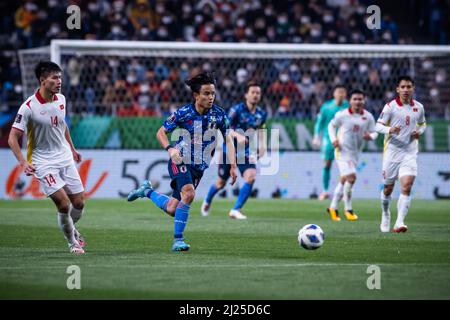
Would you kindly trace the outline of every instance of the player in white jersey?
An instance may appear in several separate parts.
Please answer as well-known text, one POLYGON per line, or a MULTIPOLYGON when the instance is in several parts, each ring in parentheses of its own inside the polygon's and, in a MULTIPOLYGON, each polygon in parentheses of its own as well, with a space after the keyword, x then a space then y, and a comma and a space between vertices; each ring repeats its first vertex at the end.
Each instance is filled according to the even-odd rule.
POLYGON ((418 142, 419 137, 423 134, 426 128, 425 114, 423 105, 417 101, 413 99, 414 88, 415 88, 413 79, 408 76, 403 76, 398 79, 396 90, 398 97, 385 105, 376 125, 377 132, 385 134, 385 140, 382 171, 383 177, 384 188, 381 193, 382 213, 382 219, 380 227, 382 232, 389 232, 390 228, 390 204, 391 196, 396 180, 400 180, 401 190, 397 206, 397 219, 393 229, 394 232, 406 232, 408 228, 403 222, 408 212, 411 201, 411 189, 417 174, 417 164, 418 142))
POLYGON ((26 175, 33 175, 37 178, 44 193, 54 201, 58 211, 58 223, 69 245, 70 252, 78 254, 84 253, 84 239, 75 227, 75 223, 81 218, 84 207, 84 188, 74 162, 81 162, 81 156, 76 150, 72 142, 69 131, 65 123, 66 109, 65 97, 59 93, 61 88, 61 68, 56 64, 49 61, 37 63, 35 73, 40 85, 39 89, 21 105, 9 135, 8 143, 26 175), (27 159, 23 158, 19 142, 24 132, 27 132, 27 159))
POLYGON ((353 90, 350 95, 350 107, 344 110, 339 111, 330 122, 328 126, 328 131, 330 139, 335 149, 335 157, 340 173, 340 180, 336 186, 330 206, 327 210, 332 220, 337 221, 341 220, 338 213, 338 206, 340 200, 343 196, 345 208, 345 216, 348 220, 353 221, 357 220, 358 216, 353 212, 352 203, 352 189, 356 179, 356 168, 360 154, 364 144, 364 140, 375 140, 379 134, 375 130, 375 122, 374 118, 370 112, 364 110, 365 100, 365 95, 363 91, 359 90, 353 90), (338 129, 338 133, 336 136, 336 129, 338 129))

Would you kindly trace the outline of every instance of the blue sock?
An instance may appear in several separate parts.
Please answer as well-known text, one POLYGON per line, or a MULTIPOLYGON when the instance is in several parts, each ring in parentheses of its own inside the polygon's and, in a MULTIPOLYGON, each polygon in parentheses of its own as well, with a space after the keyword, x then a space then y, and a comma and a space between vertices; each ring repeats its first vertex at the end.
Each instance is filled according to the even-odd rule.
POLYGON ((214 197, 220 189, 217 189, 214 183, 210 188, 206 198, 205 197, 205 202, 209 204, 211 204, 212 201, 214 197))
POLYGON ((328 192, 329 188, 330 181, 331 177, 331 166, 330 168, 324 167, 323 170, 322 174, 323 182, 323 187, 325 192, 328 192))
POLYGON ((161 194, 153 190, 152 191, 150 194, 151 195, 147 195, 155 204, 157 206, 161 209, 166 212, 167 208, 167 205, 170 198, 167 196, 163 194, 161 194))
POLYGON ((250 183, 245 182, 243 186, 240 190, 239 193, 238 198, 233 209, 235 210, 239 210, 245 203, 250 195, 252 188, 253 184, 248 184, 250 183))
POLYGON ((190 206, 180 201, 176 209, 174 219, 174 239, 176 240, 183 239, 183 232, 186 226, 188 217, 189 217, 189 212, 190 206))

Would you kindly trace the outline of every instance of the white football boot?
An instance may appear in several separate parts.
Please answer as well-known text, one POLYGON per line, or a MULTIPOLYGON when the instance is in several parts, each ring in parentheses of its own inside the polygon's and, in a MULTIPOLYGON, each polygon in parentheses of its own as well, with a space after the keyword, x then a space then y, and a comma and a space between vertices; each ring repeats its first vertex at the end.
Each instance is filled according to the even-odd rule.
POLYGON ((229 213, 229 217, 233 219, 243 220, 247 219, 247 216, 244 215, 238 210, 231 209, 229 213))

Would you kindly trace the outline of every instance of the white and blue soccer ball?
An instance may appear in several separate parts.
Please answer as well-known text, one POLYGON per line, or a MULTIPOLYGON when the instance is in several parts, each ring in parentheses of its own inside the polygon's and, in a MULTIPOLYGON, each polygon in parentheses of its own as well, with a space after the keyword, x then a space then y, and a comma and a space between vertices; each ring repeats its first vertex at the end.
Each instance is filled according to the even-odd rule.
POLYGON ((312 224, 307 224, 300 229, 298 233, 298 241, 300 246, 308 250, 314 250, 319 248, 323 245, 324 241, 324 233, 322 229, 318 225, 312 224))

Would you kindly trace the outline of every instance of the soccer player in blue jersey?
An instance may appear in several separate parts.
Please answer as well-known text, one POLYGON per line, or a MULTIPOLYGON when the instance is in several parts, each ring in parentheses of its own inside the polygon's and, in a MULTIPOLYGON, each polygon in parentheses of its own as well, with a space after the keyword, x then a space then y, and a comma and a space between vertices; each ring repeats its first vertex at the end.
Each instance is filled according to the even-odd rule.
POLYGON ((190 247, 184 240, 183 233, 188 219, 190 206, 195 196, 195 190, 199 183, 204 171, 208 167, 217 142, 216 135, 220 130, 226 142, 229 153, 230 172, 232 179, 231 184, 235 183, 237 176, 237 168, 235 160, 235 151, 232 139, 229 133, 229 120, 225 111, 214 103, 215 95, 215 78, 209 73, 201 73, 186 81, 194 96, 195 102, 180 107, 166 120, 158 131, 156 136, 161 145, 169 154, 168 171, 172 180, 171 185, 173 193, 171 198, 154 190, 150 182, 146 181, 137 189, 131 191, 128 196, 128 201, 133 201, 139 198, 149 197, 161 210, 174 217, 174 241, 172 247, 172 251, 187 251, 190 247), (183 129, 176 144, 170 144, 167 134, 172 132, 177 128, 183 129))
POLYGON ((332 162, 334 159, 334 147, 329 137, 327 128, 329 123, 337 112, 347 109, 350 105, 346 98, 347 92, 345 87, 341 85, 336 85, 333 91, 333 99, 328 100, 323 103, 320 109, 320 112, 317 118, 314 129, 314 137, 312 142, 315 147, 321 146, 321 151, 324 162, 322 173, 323 190, 319 197, 319 200, 324 200, 329 198, 329 187, 331 176, 331 170, 332 162), (320 143, 320 135, 323 133, 322 143, 320 143))
MULTIPOLYGON (((261 87, 255 82, 249 82, 246 87, 245 102, 242 102, 232 107, 229 112, 230 122, 230 126, 232 130, 232 135, 235 139, 235 148, 237 148, 237 164, 242 176, 245 181, 243 185, 240 189, 238 197, 233 208, 229 213, 229 218, 240 219, 246 219, 247 217, 241 213, 241 209, 249 197, 256 177, 256 165, 250 152, 248 135, 243 133, 252 134, 247 130, 251 129, 255 130, 265 128, 265 123, 267 118, 267 114, 258 104, 261 99, 261 87), (245 153, 240 155, 241 150, 245 153)), ((201 212, 203 216, 208 216, 210 207, 214 196, 219 190, 223 189, 230 175, 231 166, 224 162, 219 164, 219 170, 217 182, 212 185, 201 207, 201 212)), ((261 131, 258 131, 258 158, 264 155, 265 149, 265 145, 264 136, 261 131)), ((223 157, 225 162, 225 157, 228 152, 224 144, 223 153, 223 157)))

